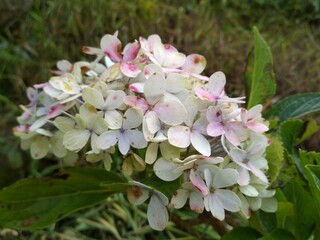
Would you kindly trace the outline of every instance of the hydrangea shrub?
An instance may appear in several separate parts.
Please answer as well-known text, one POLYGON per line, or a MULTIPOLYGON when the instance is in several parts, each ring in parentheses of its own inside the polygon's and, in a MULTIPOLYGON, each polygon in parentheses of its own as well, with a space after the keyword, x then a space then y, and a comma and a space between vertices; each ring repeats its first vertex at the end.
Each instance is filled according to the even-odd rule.
POLYGON ((225 91, 226 77, 224 73, 218 71, 209 76, 202 75, 206 65, 205 57, 198 54, 185 55, 170 44, 164 44, 158 35, 152 35, 147 38, 142 38, 123 46, 116 33, 103 36, 99 47, 83 47, 83 53, 95 56, 94 61, 81 61, 73 63, 65 60, 57 62, 57 70, 52 71, 54 75, 47 82, 28 88, 27 95, 30 101, 28 105, 22 106, 23 114, 17 119, 20 125, 14 128, 15 135, 20 137, 22 148, 30 151, 32 158, 39 159, 54 155, 72 167, 82 155, 90 163, 103 162, 106 171, 121 171, 128 179, 127 197, 130 202, 137 205, 149 201, 147 213, 149 224, 154 230, 164 230, 169 218, 167 208, 180 209, 187 204, 195 213, 210 212, 214 218, 224 221, 226 212, 239 212, 248 219, 251 212, 260 209, 267 212, 274 212, 277 208, 277 202, 274 197, 275 191, 271 189, 268 173, 268 162, 265 157, 270 140, 265 136, 269 123, 261 115, 262 105, 258 104, 248 109, 244 108, 245 97, 229 97, 225 91), (144 180, 154 175, 165 182, 174 182, 178 184, 176 191, 169 195, 152 186, 147 185, 144 180))

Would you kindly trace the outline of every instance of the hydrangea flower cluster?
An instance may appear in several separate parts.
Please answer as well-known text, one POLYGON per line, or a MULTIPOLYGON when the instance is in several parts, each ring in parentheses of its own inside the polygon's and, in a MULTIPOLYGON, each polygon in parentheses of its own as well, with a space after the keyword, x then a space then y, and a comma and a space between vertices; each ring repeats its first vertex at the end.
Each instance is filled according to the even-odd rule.
POLYGON ((107 34, 101 39, 100 48, 82 47, 86 54, 97 56, 93 62, 82 61, 71 63, 66 60, 59 61, 53 77, 47 82, 28 89, 27 93, 30 103, 22 108, 24 112, 18 119, 20 125, 13 129, 15 134, 21 138, 22 148, 30 151, 33 158, 40 159, 52 154, 61 159, 69 166, 77 162, 79 152, 84 153, 88 162, 103 161, 106 170, 112 169, 115 153, 121 153, 121 168, 123 173, 131 179, 128 194, 129 201, 137 205, 149 200, 147 215, 150 226, 157 230, 163 230, 168 220, 167 208, 183 208, 188 200, 191 210, 197 212, 210 211, 214 217, 222 221, 225 217, 225 211, 234 212, 242 212, 248 218, 251 210, 275 211, 277 206, 274 196, 275 191, 267 189, 270 184, 266 175, 268 164, 265 158, 265 150, 269 143, 267 138, 263 133, 268 130, 268 123, 261 115, 262 106, 258 105, 248 110, 240 106, 244 101, 244 97, 232 98, 225 93, 226 76, 221 72, 215 72, 209 77, 201 75, 206 65, 206 59, 198 54, 185 55, 169 44, 163 44, 158 35, 153 35, 128 44, 122 49, 122 45, 116 34, 107 34), (180 186, 169 200, 165 194, 140 182, 137 172, 145 171, 147 167, 160 179, 168 182, 180 180, 180 186))

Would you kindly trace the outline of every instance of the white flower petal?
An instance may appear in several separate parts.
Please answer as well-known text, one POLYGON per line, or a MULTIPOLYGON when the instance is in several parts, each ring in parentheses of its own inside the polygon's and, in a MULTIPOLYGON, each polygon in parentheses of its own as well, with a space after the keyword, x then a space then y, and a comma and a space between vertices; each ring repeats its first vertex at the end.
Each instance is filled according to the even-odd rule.
POLYGON ((247 197, 247 200, 251 209, 254 211, 258 211, 256 210, 260 209, 262 203, 262 199, 258 197, 259 198, 255 197, 253 198, 251 197, 247 197))
POLYGON ((49 142, 47 137, 42 136, 38 136, 34 138, 30 146, 30 150, 32 158, 36 159, 40 159, 45 157, 48 154, 49 150, 49 142))
POLYGON ((238 196, 233 192, 229 190, 219 189, 217 189, 214 194, 219 200, 223 207, 225 209, 231 212, 236 212, 240 211, 241 207, 241 202, 238 196))
POLYGON ((123 126, 124 129, 127 129, 136 128, 140 126, 142 122, 142 115, 141 111, 138 110, 133 108, 128 108, 130 109, 127 109, 124 115, 123 126))
POLYGON ((168 221, 168 214, 167 210, 165 206, 158 196, 155 194, 153 194, 150 199, 150 200, 147 211, 148 221, 152 229, 160 231, 164 230, 166 225, 168 221))
POLYGON ((120 131, 108 131, 99 136, 96 142, 97 147, 101 149, 108 149, 112 146, 114 146, 117 142, 119 138, 120 133, 118 132, 120 131))
POLYGON ((153 142, 149 144, 146 152, 145 160, 147 164, 152 164, 156 161, 158 153, 158 143, 153 143, 153 142))
POLYGON ((208 203, 210 211, 213 216, 221 221, 223 221, 225 217, 225 213, 223 205, 220 200, 216 194, 210 194, 208 197, 208 203))
POLYGON ((96 108, 101 109, 105 108, 104 107, 104 104, 105 102, 103 97, 100 91, 97 90, 93 88, 84 88, 82 92, 82 97, 84 101, 90 104, 96 108))
POLYGON ((204 201, 200 193, 195 191, 194 191, 190 193, 190 197, 189 202, 190 209, 198 213, 202 213, 204 209, 204 201))
POLYGON ((119 137, 118 142, 119 151, 124 155, 127 154, 130 148, 130 142, 127 135, 127 132, 123 132, 125 133, 121 133, 117 136, 119 137))
POLYGON ((185 88, 185 82, 189 80, 187 77, 177 73, 171 73, 170 75, 169 73, 166 79, 166 83, 167 87, 166 90, 171 93, 177 93, 181 91, 185 88))
POLYGON ((252 197, 255 197, 259 195, 258 191, 254 187, 250 185, 245 185, 247 186, 240 186, 239 189, 244 195, 252 197))
POLYGON ((189 195, 189 191, 182 189, 178 189, 173 195, 170 205, 174 208, 179 209, 183 207, 185 205, 189 195))
POLYGON ((178 178, 182 175, 183 171, 174 172, 176 171, 174 171, 179 165, 172 162, 168 161, 163 158, 159 158, 155 163, 153 167, 153 169, 156 175, 161 179, 165 181, 172 181, 178 178))
POLYGON ((157 112, 152 111, 148 111, 143 118, 143 124, 151 134, 155 134, 161 127, 159 119, 156 113, 157 112))
POLYGON ((176 147, 185 148, 189 146, 190 144, 190 137, 191 131, 190 133, 190 128, 185 126, 172 126, 174 127, 170 127, 168 131, 168 139, 169 143, 176 147))
POLYGON ((146 147, 147 145, 147 143, 143 135, 143 133, 138 130, 127 130, 126 133, 126 135, 128 139, 131 146, 135 148, 141 149, 146 147))
POLYGON ((194 148, 200 153, 205 156, 210 156, 211 154, 211 149, 210 144, 206 138, 203 135, 196 131, 192 131, 191 136, 191 142, 194 148))
POLYGON ((155 74, 155 75, 150 76, 148 80, 145 82, 144 87, 144 92, 146 99, 150 105, 153 105, 159 101, 163 96, 166 90, 166 84, 165 80, 163 76, 159 74, 155 74))
POLYGON ((113 91, 109 91, 106 99, 105 106, 107 109, 108 110, 113 110, 119 108, 123 103, 123 99, 124 99, 126 95, 123 91, 117 90, 113 91))
POLYGON ((237 183, 238 177, 239 176, 238 172, 234 169, 229 169, 222 169, 215 174, 214 177, 213 181, 213 185, 216 189, 219 188, 223 188, 231 186, 237 183))
POLYGON ((237 170, 239 174, 239 177, 237 183, 241 186, 245 186, 249 184, 250 178, 249 171, 245 168, 241 166, 237 166, 237 170))
POLYGON ((221 96, 219 95, 223 92, 225 84, 226 84, 226 78, 224 73, 220 71, 218 71, 211 75, 208 83, 207 86, 208 91, 214 96, 221 96))
POLYGON ((73 130, 66 132, 63 138, 63 144, 67 150, 74 151, 78 152, 79 151, 85 146, 89 139, 91 134, 89 130, 73 130))
POLYGON ((171 99, 166 101, 160 102, 155 105, 154 110, 157 114, 160 120, 166 124, 173 126, 181 124, 186 119, 187 113, 186 109, 184 107, 179 100, 171 100, 171 99))
POLYGON ((110 110, 105 112, 105 116, 104 117, 106 121, 107 122, 110 129, 120 129, 122 127, 122 123, 123 117, 117 110, 110 110))

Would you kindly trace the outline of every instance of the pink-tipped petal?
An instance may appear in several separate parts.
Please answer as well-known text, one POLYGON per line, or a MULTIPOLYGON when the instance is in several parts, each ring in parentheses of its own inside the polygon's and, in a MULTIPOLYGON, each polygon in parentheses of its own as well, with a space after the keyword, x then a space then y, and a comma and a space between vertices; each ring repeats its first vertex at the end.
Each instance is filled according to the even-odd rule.
POLYGON ((133 78, 137 77, 138 75, 141 71, 135 64, 131 64, 127 63, 123 62, 125 63, 121 63, 120 68, 121 71, 125 76, 133 78))
POLYGON ((121 52, 121 48, 122 48, 120 40, 115 36, 114 35, 106 34, 101 40, 100 44, 102 49, 103 53, 107 55, 112 61, 117 62, 121 61, 122 59, 121 52))
POLYGON ((131 107, 136 108, 140 110, 144 113, 148 110, 149 106, 149 105, 145 99, 137 96, 129 95, 131 96, 126 96, 123 100, 125 104, 131 107))
POLYGON ((190 195, 189 205, 192 211, 193 210, 194 212, 201 213, 202 213, 204 209, 204 202, 202 197, 200 193, 198 192, 191 192, 190 195))
POLYGON ((49 119, 59 116, 62 112, 63 107, 64 109, 64 105, 60 104, 58 104, 50 108, 49 112, 48 110, 47 118, 49 119))
POLYGON ((214 97, 210 92, 209 92, 201 87, 197 86, 195 88, 195 92, 198 97, 202 100, 206 100, 212 102, 216 101, 215 95, 214 97))
POLYGON ((206 196, 209 192, 209 190, 204 181, 201 177, 198 172, 197 172, 193 169, 190 170, 190 174, 189 176, 192 183, 202 194, 204 196, 206 196))
POLYGON ((134 83, 129 85, 129 89, 133 91, 133 92, 142 93, 144 92, 144 83, 138 82, 139 83, 134 83))
POLYGON ((123 57, 123 61, 126 62, 135 60, 140 49, 140 43, 136 41, 136 42, 128 44, 124 49, 123 57))

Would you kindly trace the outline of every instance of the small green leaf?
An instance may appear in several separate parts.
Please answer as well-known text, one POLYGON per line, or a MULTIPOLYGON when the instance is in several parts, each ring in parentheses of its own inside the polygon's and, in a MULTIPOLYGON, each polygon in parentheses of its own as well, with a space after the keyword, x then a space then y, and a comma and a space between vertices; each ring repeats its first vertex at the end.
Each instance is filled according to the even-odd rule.
POLYGON ((36 179, 25 179, 17 182, 11 186, 5 188, 0 191, 0 227, 4 227, 8 228, 33 230, 49 226, 71 213, 83 208, 88 207, 103 201, 110 195, 116 192, 122 192, 126 190, 127 186, 123 179, 114 173, 107 172, 103 169, 89 168, 76 168, 65 170, 58 174, 51 177, 36 179))
POLYGON ((253 28, 254 38, 254 50, 250 53, 247 64, 245 76, 246 94, 249 98, 247 104, 247 108, 249 109, 258 104, 263 103, 267 100, 267 98, 271 97, 275 94, 276 86, 273 69, 273 64, 272 55, 269 47, 265 41, 260 34, 257 28, 255 27, 253 28))
POLYGON ((233 239, 242 240, 255 240, 262 236, 260 232, 259 232, 253 228, 247 227, 239 227, 232 229, 229 233, 222 237, 221 240, 235 240, 233 239))
POLYGON ((293 232, 293 223, 294 207, 293 203, 292 203, 288 201, 280 201, 282 202, 278 202, 278 208, 276 213, 277 217, 277 225, 279 228, 283 228, 288 230, 292 230, 293 232))
MULTIPOLYGON (((300 149, 299 152, 299 156, 301 164, 304 167, 308 164, 311 165, 320 165, 320 152, 308 152, 300 149)), ((305 175, 306 177, 305 170, 306 172, 305 168, 303 168, 304 177, 305 175)))
POLYGON ((297 144, 298 136, 299 136, 302 129, 303 123, 303 121, 299 119, 291 119, 282 123, 279 128, 278 133, 283 143, 283 146, 286 152, 294 161, 294 162, 301 173, 303 173, 303 168, 301 165, 300 160, 296 152, 295 147, 297 144))
POLYGON ((175 180, 176 181, 167 182, 160 179, 154 174, 151 175, 151 176, 142 181, 141 182, 161 192, 165 195, 170 199, 173 195, 176 190, 179 189, 180 186, 179 179, 175 180))
POLYGON ((282 123, 279 128, 279 134, 283 143, 284 148, 288 151, 288 153, 292 154, 296 145, 298 137, 302 129, 303 123, 303 121, 299 119, 291 119, 282 123))
POLYGON ((309 183, 309 185, 315 201, 316 209, 318 216, 318 220, 320 217, 320 165, 307 165, 305 166, 306 172, 306 176, 309 183))
POLYGON ((299 94, 287 97, 272 106, 267 112, 264 116, 264 117, 269 118, 274 116, 275 117, 279 118, 280 121, 284 121, 290 118, 297 118, 305 115, 312 112, 320 111, 320 93, 305 93, 303 94, 299 94))
POLYGON ((299 144, 304 141, 311 137, 311 136, 319 131, 320 131, 320 125, 318 125, 316 120, 312 119, 306 122, 306 126, 305 130, 303 134, 300 138, 297 143, 299 144))
POLYGON ((283 164, 284 156, 284 151, 282 143, 277 137, 271 137, 270 140, 271 140, 271 144, 267 147, 266 152, 266 158, 268 161, 269 169, 268 174, 270 177, 270 181, 271 183, 275 181, 277 178, 279 174, 283 164))
POLYGON ((301 179, 297 178, 295 181, 293 186, 294 196, 293 202, 294 206, 294 229, 296 238, 300 240, 309 239, 310 236, 314 228, 316 219, 316 215, 314 213, 315 206, 315 202, 310 193, 306 190, 306 186, 303 186, 301 179))
POLYGON ((270 233, 275 229, 277 228, 277 221, 276 214, 274 213, 269 213, 259 210, 257 213, 260 223, 261 226, 265 233, 270 233))
POLYGON ((288 231, 284 229, 278 229, 280 228, 276 229, 271 233, 261 238, 258 239, 260 240, 295 240, 296 238, 288 231))

